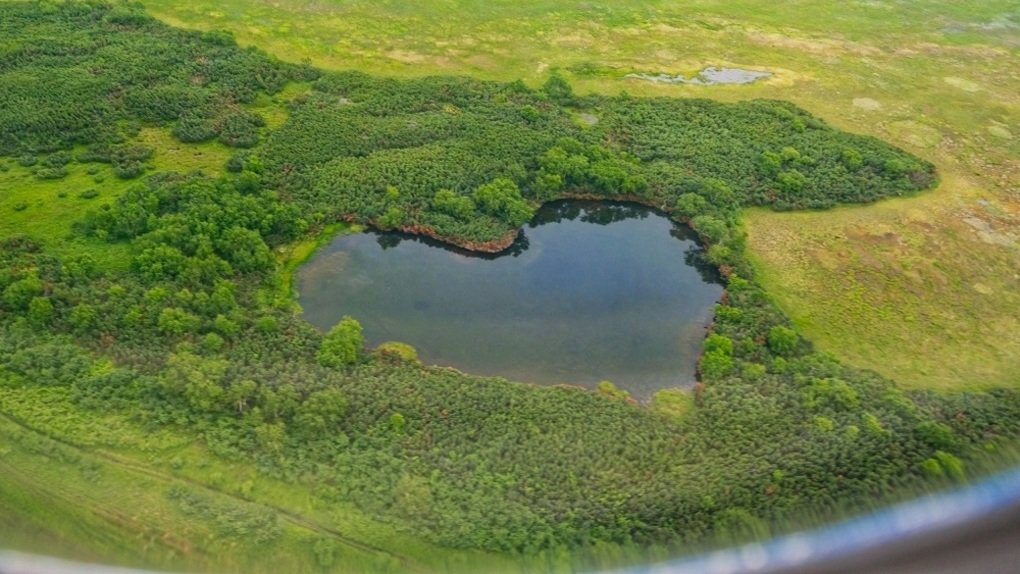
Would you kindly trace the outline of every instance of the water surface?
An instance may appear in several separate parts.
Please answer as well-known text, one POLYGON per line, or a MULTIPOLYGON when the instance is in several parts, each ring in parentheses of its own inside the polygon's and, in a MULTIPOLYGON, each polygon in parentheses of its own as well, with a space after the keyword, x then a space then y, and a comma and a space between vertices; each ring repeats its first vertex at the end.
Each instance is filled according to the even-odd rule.
POLYGON ((751 83, 759 79, 772 76, 771 72, 740 69, 741 68, 715 67, 707 67, 690 78, 688 78, 682 74, 672 75, 665 73, 652 74, 646 73, 629 73, 625 77, 645 80, 660 83, 686 84, 695 85, 744 84, 751 83))
POLYGON ((297 273, 298 286, 305 319, 326 330, 347 314, 361 321, 369 346, 393 339, 412 344, 426 363, 452 366, 473 374, 502 376, 519 381, 592 385, 606 378, 644 399, 660 388, 691 385, 706 326, 721 290, 710 267, 700 263, 702 253, 687 229, 646 208, 630 204, 569 201, 545 205, 507 253, 496 256, 479 256, 439 246, 433 242, 394 233, 363 233, 339 237, 316 253, 297 273))

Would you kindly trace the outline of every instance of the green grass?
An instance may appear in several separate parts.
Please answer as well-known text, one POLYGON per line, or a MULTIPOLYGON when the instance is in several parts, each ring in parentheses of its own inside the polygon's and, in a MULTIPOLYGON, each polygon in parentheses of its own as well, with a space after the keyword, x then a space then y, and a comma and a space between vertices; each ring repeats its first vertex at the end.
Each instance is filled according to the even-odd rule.
POLYGON ((314 236, 279 247, 276 252, 278 271, 274 276, 271 288, 264 292, 262 296, 272 305, 282 308, 296 308, 296 302, 297 294, 295 282, 295 275, 299 267, 319 248, 330 242, 339 235, 359 232, 364 230, 363 226, 343 223, 336 223, 325 226, 314 236))
POLYGON ((746 222, 752 254, 771 292, 810 340, 852 364, 872 368, 909 386, 959 387, 1020 384, 1020 275, 1020 116, 1020 77, 1010 71, 1020 59, 1016 36, 1020 13, 1010 1, 962 2, 939 0, 906 3, 802 2, 776 10, 773 3, 758 1, 639 2, 635 0, 584 3, 433 0, 421 2, 252 2, 245 0, 179 3, 151 0, 145 4, 158 17, 180 26, 231 29, 241 43, 256 45, 286 60, 307 60, 324 67, 405 76, 465 73, 484 78, 542 83, 551 69, 563 70, 578 90, 734 100, 763 97, 790 100, 841 128, 882 138, 936 163, 944 182, 935 193, 871 206, 818 213, 779 214, 751 211, 746 222), (623 77, 631 71, 689 73, 710 65, 728 65, 773 71, 773 78, 743 86, 693 86, 659 85, 623 77))
MULTIPOLYGON (((31 168, 23 167, 11 158, 0 159, 8 169, 0 172, 0 237, 26 235, 39 241, 54 254, 63 257, 87 252, 102 267, 108 269, 125 269, 131 261, 127 243, 112 243, 72 236, 72 226, 86 211, 114 201, 130 186, 139 184, 139 180, 122 180, 117 177, 109 165, 96 163, 83 164, 73 161, 66 166, 69 175, 57 180, 42 180, 36 177, 31 168), (93 198, 90 193, 82 192, 99 192, 93 198)), ((209 174, 220 173, 233 150, 216 142, 201 144, 183 144, 175 140, 165 129, 144 128, 135 140, 156 150, 149 163, 151 171, 186 171, 201 170, 209 174)))
POLYGON ((29 169, 8 161, 9 170, 0 173, 0 238, 24 234, 39 240, 62 256, 88 251, 104 267, 124 268, 128 261, 126 245, 114 245, 94 240, 77 239, 70 241, 71 225, 85 210, 97 208, 100 204, 113 200, 132 183, 117 179, 108 166, 103 166, 95 176, 86 173, 87 165, 73 163, 68 165, 68 176, 59 180, 39 180, 29 169), (80 194, 88 190, 99 191, 99 196, 84 199, 80 194), (103 180, 97 184, 96 178, 103 180))

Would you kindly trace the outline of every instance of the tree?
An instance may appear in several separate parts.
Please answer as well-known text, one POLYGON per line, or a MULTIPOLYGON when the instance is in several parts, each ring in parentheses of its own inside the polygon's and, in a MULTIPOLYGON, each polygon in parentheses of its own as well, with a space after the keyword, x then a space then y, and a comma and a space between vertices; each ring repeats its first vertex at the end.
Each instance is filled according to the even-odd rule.
POLYGON ((691 225, 707 243, 717 243, 723 240, 729 233, 729 229, 725 221, 713 215, 701 215, 694 217, 691 221, 691 225))
POLYGON ((760 164, 764 172, 769 175, 774 175, 778 173, 782 166, 782 159, 780 155, 773 151, 764 151, 760 157, 760 164))
POLYGON ((799 337, 795 331, 784 326, 776 326, 769 330, 768 339, 768 346, 770 350, 777 355, 787 357, 795 353, 799 344, 799 337))
POLYGON ((705 339, 704 348, 706 353, 720 353, 727 356, 732 356, 734 347, 733 340, 728 337, 716 333, 712 333, 705 339))
POLYGON ((778 173, 777 180, 782 191, 789 193, 794 193, 800 191, 805 187, 807 180, 803 173, 795 169, 791 169, 778 173))
POLYGON ((292 384, 283 384, 276 387, 275 389, 268 386, 262 386, 260 396, 260 405, 267 417, 271 420, 290 419, 296 411, 300 403, 300 397, 292 384))
POLYGON ((392 413, 388 420, 390 429, 399 434, 403 433, 406 425, 406 419, 402 413, 396 412, 392 413))
POLYGON ((841 154, 841 160, 847 168, 852 171, 860 169, 863 165, 863 158, 859 151, 853 148, 844 148, 841 154))
POLYGON ((279 422, 265 423, 258 426, 255 430, 256 439, 259 446, 264 450, 271 453, 279 453, 283 448, 287 440, 286 426, 284 422, 278 421, 279 422))
POLYGON ((210 332, 203 336, 201 340, 201 346, 202 350, 209 354, 216 353, 222 350, 225 344, 225 341, 222 336, 214 332, 210 332))
POLYGON ((300 406, 295 417, 295 422, 301 430, 309 437, 319 436, 330 429, 335 428, 346 411, 348 403, 343 393, 336 389, 324 389, 310 394, 300 406))
POLYGON ((273 263, 272 253, 259 234, 252 230, 236 226, 226 231, 217 243, 218 251, 223 254, 225 259, 243 272, 249 272, 262 271, 270 268, 273 263))
POLYGON ((602 380, 597 384, 596 389, 599 394, 610 399, 621 400, 626 400, 630 398, 630 393, 623 389, 618 388, 615 384, 608 380, 602 380))
POLYGON ((157 326, 163 332, 169 335, 181 335, 193 332, 198 329, 201 323, 200 318, 178 307, 169 307, 162 310, 157 320, 157 326))
POLYGON ((675 204, 676 213, 682 217, 690 219, 705 213, 710 210, 711 207, 709 203, 703 196, 696 193, 685 193, 679 196, 675 204))
POLYGON ((882 168, 884 173, 892 177, 900 177, 906 172, 907 168, 905 162, 899 159, 893 158, 885 161, 882 168))
POLYGON ((826 408, 839 411, 856 409, 860 403, 857 391, 844 380, 831 377, 813 381, 809 386, 802 391, 802 401, 806 409, 813 409, 826 408))
POLYGON ((68 318, 70 324, 74 331, 80 334, 84 334, 90 332, 96 324, 98 319, 98 312, 94 306, 86 303, 81 303, 72 308, 68 318))
POLYGON ((164 386, 183 395, 191 409, 201 412, 211 412, 221 410, 226 403, 224 399, 226 393, 221 383, 229 363, 222 359, 204 358, 194 354, 185 352, 171 355, 167 362, 167 369, 163 378, 164 386))
POLYGON ((178 249, 170 245, 161 244, 144 250, 134 260, 134 265, 144 278, 154 281, 172 279, 178 276, 185 267, 187 260, 186 256, 178 249))
POLYGON ((228 398, 232 406, 239 414, 243 414, 250 406, 255 397, 258 388, 256 383, 248 378, 244 380, 238 381, 231 384, 228 390, 228 398))
POLYGON ((734 344, 730 338, 720 334, 714 333, 706 337, 704 345, 705 351, 699 364, 699 369, 704 378, 710 380, 719 379, 728 373, 733 368, 733 361, 732 357, 734 344))
POLYGON ((375 221, 380 229, 392 229, 400 227, 404 222, 406 218, 406 215, 403 210, 396 206, 391 206, 375 221))
POLYGON ((797 149, 790 146, 787 146, 782 148, 780 152, 780 156, 785 164, 786 163, 795 162, 801 158, 801 153, 797 149))
POLYGON ((377 346, 375 350, 375 354, 383 358, 407 363, 416 364, 420 363, 416 349, 409 344, 397 341, 387 341, 377 346))
POLYGON ((703 355, 699 364, 699 369, 705 380, 717 380, 729 373, 733 366, 733 361, 732 357, 722 352, 716 351, 714 352, 707 352, 703 355))
POLYGON ((43 282, 34 274, 33 274, 12 283, 5 288, 3 292, 3 301, 5 305, 11 309, 18 310, 23 310, 27 309, 32 300, 43 293, 43 282))
POLYGON ((319 364, 332 368, 339 368, 355 363, 364 344, 361 324, 349 316, 344 316, 329 332, 323 339, 316 357, 319 364))
POLYGON ((507 178, 497 178, 491 182, 480 186, 474 192, 475 201, 482 211, 503 220, 512 227, 519 227, 531 219, 533 215, 533 209, 521 195, 518 186, 511 180, 507 178))
POLYGON ((417 518, 424 517, 432 509, 433 497, 427 480, 421 477, 408 474, 404 474, 396 483, 393 494, 394 502, 394 510, 403 516, 410 518, 417 518))
POLYGON ((552 100, 562 105, 568 105, 573 102, 574 98, 572 88, 568 82, 557 72, 553 72, 542 86, 542 91, 552 100))
POLYGON ((44 327, 52 321, 54 314, 54 308, 51 300, 47 297, 34 297, 29 304, 27 317, 30 323, 37 327, 44 327))
POLYGON ((438 191, 433 198, 432 203, 434 208, 439 211, 463 220, 469 220, 476 212, 474 201, 469 197, 459 195, 452 191, 447 189, 443 189, 438 191))

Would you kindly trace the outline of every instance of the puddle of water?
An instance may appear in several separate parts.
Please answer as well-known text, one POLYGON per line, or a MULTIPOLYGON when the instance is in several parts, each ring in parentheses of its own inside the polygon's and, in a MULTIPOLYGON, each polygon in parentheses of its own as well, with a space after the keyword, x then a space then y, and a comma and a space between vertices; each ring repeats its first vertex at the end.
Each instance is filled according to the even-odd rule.
POLYGON ((771 72, 740 69, 741 68, 715 67, 707 67, 697 74, 689 78, 681 74, 671 75, 664 73, 655 74, 645 73, 629 73, 625 77, 660 83, 699 85, 744 84, 751 83, 757 80, 773 76, 771 72))

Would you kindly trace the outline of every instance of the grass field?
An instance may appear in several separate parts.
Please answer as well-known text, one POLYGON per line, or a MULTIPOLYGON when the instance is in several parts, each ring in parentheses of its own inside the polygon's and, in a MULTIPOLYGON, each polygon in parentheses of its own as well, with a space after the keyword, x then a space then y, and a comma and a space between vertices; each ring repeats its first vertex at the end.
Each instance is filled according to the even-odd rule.
POLYGON ((876 370, 912 387, 1020 385, 1020 126, 1020 10, 1013 1, 823 2, 696 1, 692 2, 532 2, 432 0, 421 2, 256 1, 178 2, 148 0, 149 11, 169 22, 188 27, 229 29, 244 44, 258 45, 284 59, 399 76, 465 73, 485 78, 541 83, 552 68, 564 71, 578 90, 724 99, 775 98, 793 101, 841 128, 878 136, 936 163, 944 181, 937 191, 919 197, 818 213, 779 214, 752 210, 746 220, 752 252, 772 294, 811 340, 851 363, 876 370), (655 84, 623 77, 630 72, 691 73, 711 64, 773 71, 774 77, 751 85, 711 87, 655 84))

